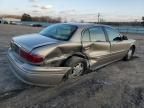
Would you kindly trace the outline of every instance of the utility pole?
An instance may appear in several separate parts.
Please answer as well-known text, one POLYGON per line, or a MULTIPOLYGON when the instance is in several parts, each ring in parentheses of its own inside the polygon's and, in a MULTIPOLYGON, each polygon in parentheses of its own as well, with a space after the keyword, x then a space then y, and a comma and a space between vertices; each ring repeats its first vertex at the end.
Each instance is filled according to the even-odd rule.
POLYGON ((100 21, 100 13, 98 13, 98 24, 100 21))
POLYGON ((142 24, 144 27, 144 15, 142 18, 142 24))

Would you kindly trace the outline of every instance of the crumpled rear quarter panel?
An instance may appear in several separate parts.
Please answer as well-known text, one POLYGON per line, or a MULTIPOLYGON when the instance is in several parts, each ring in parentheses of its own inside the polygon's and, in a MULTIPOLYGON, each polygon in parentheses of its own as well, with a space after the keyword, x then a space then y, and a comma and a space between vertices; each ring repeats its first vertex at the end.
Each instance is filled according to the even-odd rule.
POLYGON ((80 52, 81 50, 81 43, 77 42, 64 42, 56 44, 53 45, 45 46, 35 49, 34 52, 45 57, 45 65, 52 66, 60 66, 61 63, 66 59, 73 54, 77 52, 80 52))

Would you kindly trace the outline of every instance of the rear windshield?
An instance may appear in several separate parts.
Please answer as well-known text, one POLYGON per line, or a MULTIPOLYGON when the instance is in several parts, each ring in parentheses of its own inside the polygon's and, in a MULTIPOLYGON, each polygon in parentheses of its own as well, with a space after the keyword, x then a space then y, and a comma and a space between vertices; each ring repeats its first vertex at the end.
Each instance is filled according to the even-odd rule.
POLYGON ((74 34, 77 29, 77 26, 72 25, 68 24, 53 24, 55 25, 51 25, 46 28, 40 32, 41 35, 52 38, 59 40, 64 40, 65 41, 70 39, 73 34, 74 34))

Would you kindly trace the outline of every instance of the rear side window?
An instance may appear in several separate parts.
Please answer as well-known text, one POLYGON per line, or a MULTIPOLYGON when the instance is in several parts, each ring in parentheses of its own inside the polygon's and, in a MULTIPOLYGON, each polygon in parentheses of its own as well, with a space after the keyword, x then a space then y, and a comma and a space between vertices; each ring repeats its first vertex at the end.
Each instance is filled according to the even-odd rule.
POLYGON ((97 42, 102 41, 106 41, 105 35, 104 32, 101 27, 96 27, 89 29, 91 42, 92 41, 97 42))
POLYGON ((102 28, 100 27, 94 27, 90 28, 83 32, 83 39, 81 40, 85 41, 98 42, 105 42, 106 40, 104 32, 102 28))
POLYGON ((89 30, 85 30, 83 33, 82 37, 82 41, 85 42, 89 42, 90 40, 90 35, 89 30))
POLYGON ((117 37, 120 37, 119 31, 118 33, 116 30, 109 27, 106 27, 105 29, 108 35, 109 39, 109 41, 115 41, 117 37))

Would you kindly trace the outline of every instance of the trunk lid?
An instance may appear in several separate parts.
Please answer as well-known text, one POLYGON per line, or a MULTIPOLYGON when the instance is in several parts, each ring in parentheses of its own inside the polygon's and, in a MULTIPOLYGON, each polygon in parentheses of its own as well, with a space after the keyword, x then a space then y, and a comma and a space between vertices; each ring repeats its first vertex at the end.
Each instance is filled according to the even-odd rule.
POLYGON ((39 34, 27 34, 29 35, 24 35, 16 37, 15 37, 11 40, 20 46, 18 47, 21 47, 25 49, 29 52, 33 50, 35 48, 43 46, 48 45, 54 44, 59 42, 61 42, 55 39, 50 38, 45 36, 43 36, 39 34))

